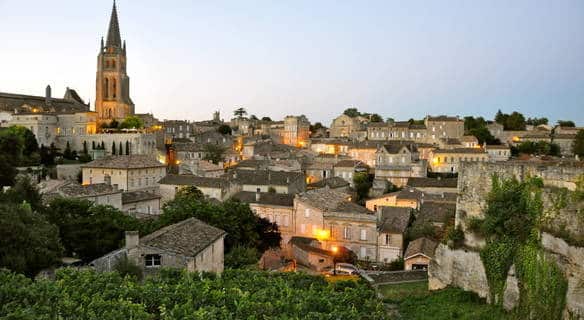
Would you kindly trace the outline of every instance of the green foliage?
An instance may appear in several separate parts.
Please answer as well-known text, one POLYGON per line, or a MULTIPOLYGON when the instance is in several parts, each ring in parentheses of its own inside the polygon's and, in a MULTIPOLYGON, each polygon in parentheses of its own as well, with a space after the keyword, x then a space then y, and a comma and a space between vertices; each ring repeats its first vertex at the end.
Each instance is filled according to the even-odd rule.
POLYGON ((74 159, 72 151, 70 145, 69 141, 67 141, 65 150, 63 152, 63 157, 66 159, 70 159, 70 160, 74 159))
POLYGON ((247 113, 247 111, 242 107, 241 107, 233 111, 235 117, 239 118, 243 118, 247 113))
POLYGON ((516 246, 513 240, 509 239, 501 239, 503 240, 494 241, 490 240, 481 251, 480 254, 481 259, 485 268, 486 275, 489 285, 489 292, 491 296, 491 301, 496 304, 502 304, 503 300, 503 295, 507 276, 510 268, 513 263, 516 249, 516 246))
POLYGON ((557 122, 558 126, 563 127, 576 127, 575 123, 573 121, 569 120, 558 120, 557 122))
POLYGON ((363 172, 359 172, 354 174, 353 179, 354 184, 357 194, 357 201, 364 201, 364 199, 368 196, 370 188, 372 187, 373 177, 373 176, 363 172))
POLYGON ((375 113, 370 115, 370 122, 374 122, 372 123, 379 122, 383 122, 383 118, 378 114, 375 113))
POLYGON ((271 185, 268 189, 268 193, 276 193, 276 189, 272 186, 271 185))
POLYGON ((548 119, 544 117, 540 118, 535 117, 533 118, 529 118, 526 120, 526 124, 529 125, 537 126, 540 125, 547 125, 549 121, 548 119))
POLYGON ((0 186, 9 186, 15 183, 14 179, 17 173, 14 167, 22 166, 39 165, 41 158, 37 142, 33 133, 27 128, 19 126, 12 126, 7 128, 0 128, 0 186))
POLYGON ((399 303, 407 299, 419 298, 428 296, 432 293, 428 289, 428 281, 419 281, 417 282, 410 282, 395 284, 382 285, 378 287, 378 292, 382 295, 384 302, 393 303, 399 303))
POLYGON ((484 300, 474 293, 455 288, 448 288, 429 294, 424 294, 420 292, 412 296, 408 296, 400 303, 399 308, 400 313, 403 319, 416 320, 424 320, 428 319, 437 320, 463 319, 468 320, 473 320, 512 319, 501 307, 486 304, 484 300))
POLYGON ((128 230, 137 230, 144 234, 148 231, 136 218, 129 216, 111 206, 95 205, 86 200, 75 199, 55 198, 44 211, 48 220, 59 228, 59 234, 67 255, 78 257, 85 261, 89 261, 121 247, 124 239, 124 232, 128 230))
POLYGON ((130 116, 132 115, 128 116, 119 124, 119 128, 122 129, 139 129, 144 128, 144 123, 142 119, 136 116, 130 116))
MULTIPOLYGON (((544 182, 539 178, 529 178, 522 182, 512 179, 500 180, 494 174, 492 184, 492 188, 487 198, 487 206, 484 219, 472 222, 473 228, 479 228, 486 238, 487 243, 480 253, 489 284, 492 301, 496 304, 502 303, 507 275, 511 265, 515 264, 517 276, 519 280, 520 296, 519 308, 515 311, 515 316, 520 319, 561 319, 564 306, 567 287, 567 283, 562 272, 553 260, 548 260, 539 244, 539 231, 543 218, 543 204, 541 198, 541 190, 544 182)), ((556 196, 552 197, 552 209, 564 207, 568 197, 567 193, 561 189, 556 196)))
MULTIPOLYGON (((51 224, 41 215, 32 211, 30 206, 26 204, 12 204, 4 202, 0 204, 0 267, 7 268, 16 272, 22 272, 29 276, 33 276, 41 270, 51 266, 58 262, 62 249, 59 241, 57 228, 51 224)), ((0 293, 0 298, 4 295, 0 293)))
POLYGON ((175 197, 186 198, 188 198, 196 201, 205 199, 205 197, 203 193, 195 186, 187 186, 182 188, 176 193, 175 197))
POLYGON ((321 277, 295 273, 273 273, 239 270, 226 270, 221 277, 205 274, 170 272, 161 272, 160 277, 149 277, 141 283, 130 277, 123 278, 117 273, 99 273, 65 269, 57 271, 57 281, 31 281, 21 276, 0 271, 0 317, 36 319, 199 319, 211 320, 218 319, 342 319, 382 320, 388 318, 383 304, 376 299, 375 292, 363 282, 348 282, 328 283, 321 277))
POLYGON ((211 161, 212 163, 217 164, 220 162, 224 161, 224 155, 226 151, 226 148, 220 145, 213 144, 209 143, 203 145, 203 149, 204 155, 203 160, 211 161))
POLYGON ((579 130, 572 144, 572 151, 574 155, 577 155, 584 160, 584 130, 579 130))
POLYGON ((143 273, 141 268, 130 260, 125 256, 123 258, 119 260, 117 264, 115 265, 114 270, 118 272, 122 277, 129 276, 134 277, 139 280, 141 280, 143 276, 143 273))
POLYGON ((32 181, 28 175, 21 175, 16 178, 14 186, 9 189, 0 196, 0 201, 15 204, 21 204, 25 202, 30 205, 33 211, 37 211, 42 208, 42 200, 37 185, 32 181))
POLYGON ((510 238, 522 242, 526 241, 533 229, 539 222, 543 208, 543 204, 541 198, 541 179, 535 178, 531 178, 521 182, 514 178, 510 179, 500 180, 495 174, 492 178, 492 188, 487 197, 487 207, 485 211, 485 217, 481 229, 488 239, 494 240, 510 238))
POLYGON ((223 134, 227 135, 231 135, 232 134, 232 130, 230 126, 225 124, 222 124, 224 125, 220 125, 217 129, 217 132, 223 134))
POLYGON ((268 248, 277 247, 280 245, 281 237, 276 225, 266 220, 259 217, 252 212, 248 204, 230 200, 220 203, 213 203, 208 201, 179 196, 165 204, 159 220, 159 226, 163 226, 182 221, 190 217, 194 217, 211 225, 226 231, 227 235, 225 241, 226 253, 236 246, 254 247, 261 253, 268 248))
POLYGON ((348 109, 344 110, 343 114, 353 118, 360 116, 361 114, 358 110, 357 108, 346 108, 348 109))
POLYGON ((446 228, 445 238, 444 236, 443 242, 447 243, 451 248, 457 248, 463 245, 464 241, 464 233, 461 227, 456 227, 453 225, 451 225, 446 228))
POLYGON ((260 254, 256 248, 252 247, 236 246, 231 249, 229 253, 225 254, 224 263, 226 268, 241 268, 252 265, 257 264, 260 258, 260 254))
POLYGON ((420 223, 416 222, 407 230, 406 238, 410 241, 420 238, 425 237, 432 239, 436 239, 437 237, 436 229, 431 222, 425 221, 420 223))
POLYGON ((510 114, 503 114, 500 109, 495 116, 496 123, 503 124, 504 130, 508 130, 517 131, 526 129, 526 121, 522 113, 516 112, 516 111, 510 114))
POLYGON ((272 119, 269 117, 265 116, 260 119, 263 121, 272 122, 272 119))
POLYGON ((471 135, 475 136, 478 140, 480 144, 486 143, 489 144, 500 144, 499 140, 494 138, 491 134, 487 127, 487 121, 483 117, 479 117, 475 118, 471 116, 464 117, 464 126, 466 135, 471 135))
POLYGON ((561 151, 559 145, 554 143, 550 143, 545 141, 532 142, 534 141, 525 141, 520 144, 516 147, 511 150, 516 154, 520 153, 527 154, 540 155, 561 156, 561 151))
POLYGON ((566 294, 568 284, 562 272, 553 260, 548 259, 541 248, 534 244, 526 244, 519 249, 515 264, 517 274, 520 280, 520 301, 517 313, 524 319, 540 319, 545 320, 562 319, 562 315, 565 304, 566 294))

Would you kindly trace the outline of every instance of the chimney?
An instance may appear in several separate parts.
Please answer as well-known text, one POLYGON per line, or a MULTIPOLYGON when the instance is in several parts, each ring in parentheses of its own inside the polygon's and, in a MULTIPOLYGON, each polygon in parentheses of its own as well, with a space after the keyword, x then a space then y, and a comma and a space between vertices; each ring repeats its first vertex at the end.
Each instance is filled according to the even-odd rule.
POLYGON ((47 85, 45 93, 45 102, 48 106, 50 104, 51 98, 51 89, 50 85, 47 85))
POLYGON ((125 248, 127 249, 131 249, 137 247, 139 244, 139 232, 137 231, 125 231, 125 248))

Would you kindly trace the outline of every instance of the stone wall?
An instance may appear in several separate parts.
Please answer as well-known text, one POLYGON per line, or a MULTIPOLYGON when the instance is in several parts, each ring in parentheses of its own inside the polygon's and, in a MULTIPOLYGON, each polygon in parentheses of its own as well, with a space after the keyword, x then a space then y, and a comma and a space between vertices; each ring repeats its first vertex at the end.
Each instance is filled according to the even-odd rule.
MULTIPOLYGON (((479 250, 485 244, 483 240, 464 229, 468 217, 482 217, 486 204, 486 197, 491 188, 491 176, 496 173, 501 178, 515 177, 520 180, 535 176, 542 178, 544 185, 542 196, 544 212, 548 217, 543 226, 544 231, 551 230, 554 234, 542 232, 541 242, 546 254, 554 257, 568 281, 568 286, 564 318, 584 318, 584 248, 571 245, 559 236, 581 240, 584 227, 584 222, 581 215, 584 208, 584 201, 572 202, 557 209, 552 198, 556 197, 561 187, 572 191, 576 189, 576 181, 584 172, 584 164, 576 162, 538 162, 511 161, 500 163, 468 163, 463 166, 459 174, 456 225, 462 227, 465 232, 464 249, 452 249, 442 244, 438 246, 429 266, 429 288, 434 291, 451 285, 475 292, 480 296, 489 299, 489 287, 484 267, 480 258, 479 250)), ((519 283, 513 266, 508 274, 503 299, 503 306, 509 310, 513 309, 519 301, 519 283)))

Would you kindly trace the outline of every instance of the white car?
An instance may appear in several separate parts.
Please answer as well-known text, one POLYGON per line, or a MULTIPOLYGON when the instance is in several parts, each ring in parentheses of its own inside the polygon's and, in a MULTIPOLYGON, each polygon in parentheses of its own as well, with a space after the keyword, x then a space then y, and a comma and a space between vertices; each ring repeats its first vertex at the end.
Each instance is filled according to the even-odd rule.
MULTIPOLYGON (((336 274, 339 275, 356 275, 360 274, 360 270, 358 268, 351 264, 347 263, 337 263, 336 265, 336 274)), ((332 275, 335 273, 333 270, 333 266, 323 269, 323 273, 332 275)))

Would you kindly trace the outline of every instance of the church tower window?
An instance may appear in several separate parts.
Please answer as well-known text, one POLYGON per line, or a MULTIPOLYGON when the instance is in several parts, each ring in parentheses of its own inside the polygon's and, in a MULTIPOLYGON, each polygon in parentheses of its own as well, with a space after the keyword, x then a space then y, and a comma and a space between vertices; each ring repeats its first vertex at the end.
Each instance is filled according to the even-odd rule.
POLYGON ((113 98, 116 98, 117 88, 117 86, 116 79, 112 79, 113 84, 113 88, 112 92, 113 98))
POLYGON ((109 79, 107 78, 105 79, 104 90, 104 98, 106 98, 106 100, 109 96, 109 79))

